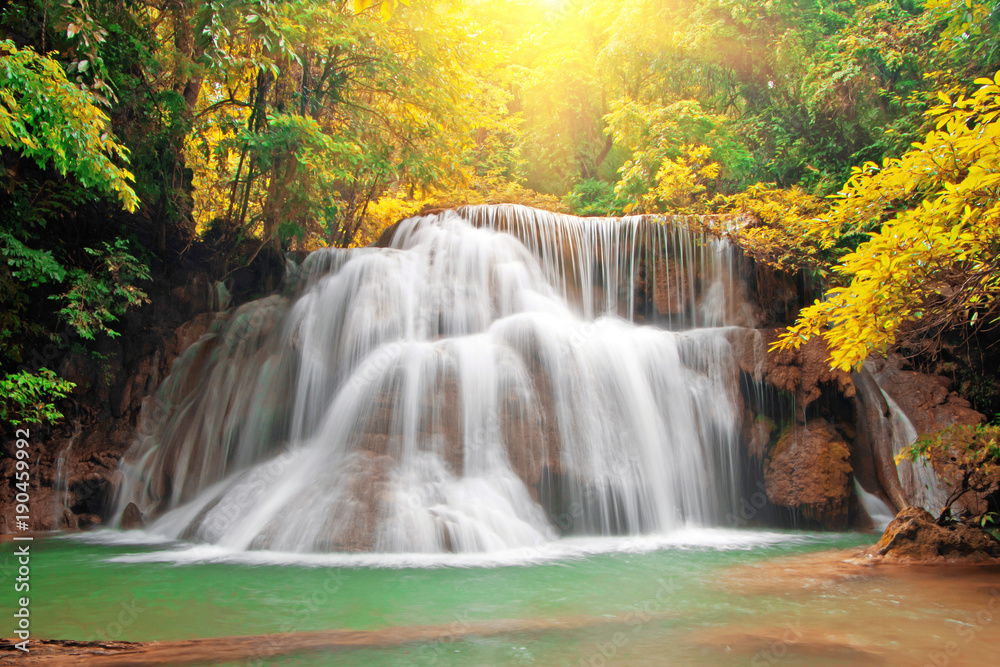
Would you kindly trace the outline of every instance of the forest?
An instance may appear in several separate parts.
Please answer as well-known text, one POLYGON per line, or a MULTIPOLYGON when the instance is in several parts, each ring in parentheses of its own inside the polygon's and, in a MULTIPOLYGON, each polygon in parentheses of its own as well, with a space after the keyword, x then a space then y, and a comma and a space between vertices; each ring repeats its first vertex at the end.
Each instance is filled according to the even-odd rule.
POLYGON ((0 595, 13 611, 0 634, 0 664, 492 666, 996 664, 1000 605, 1000 2, 988 0, 4 0, 0 5, 0 595))
POLYGON ((390 224, 419 211, 468 204, 510 202, 581 215, 728 213, 742 222, 719 229, 757 261, 797 275, 827 297, 803 309, 780 343, 789 348, 820 334, 828 341, 831 365, 849 371, 871 354, 899 350, 955 375, 976 409, 1000 414, 1000 395, 993 366, 1000 285, 1000 10, 981 0, 636 0, 443 0, 320 2, 313 0, 20 0, 3 5, 0 50, 0 142, 4 175, 0 206, 0 372, 2 417, 14 424, 53 421, 72 386, 44 365, 45 346, 88 350, 100 359, 102 341, 116 337, 127 311, 144 305, 157 274, 196 245, 211 247, 223 273, 281 251, 368 245, 390 224))

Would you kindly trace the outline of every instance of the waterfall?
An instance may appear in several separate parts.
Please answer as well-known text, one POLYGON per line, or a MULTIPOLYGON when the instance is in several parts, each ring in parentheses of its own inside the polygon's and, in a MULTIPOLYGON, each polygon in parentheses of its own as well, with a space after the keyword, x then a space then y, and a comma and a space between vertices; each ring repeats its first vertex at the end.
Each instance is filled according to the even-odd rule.
POLYGON ((887 503, 877 496, 871 493, 867 492, 855 477, 854 484, 855 492, 861 504, 871 521, 874 529, 878 532, 883 532, 888 525, 895 517, 895 513, 887 503))
POLYGON ((69 459, 74 445, 82 432, 82 423, 78 418, 74 424, 74 430, 72 435, 68 440, 64 448, 58 453, 56 461, 56 473, 53 485, 54 492, 53 515, 53 525, 57 527, 62 526, 70 502, 69 475, 72 466, 69 459))
POLYGON ((291 551, 475 552, 539 545, 563 535, 610 535, 665 531, 691 523, 711 525, 734 508, 741 406, 728 326, 751 324, 735 254, 729 246, 697 231, 686 220, 662 221, 643 217, 583 219, 508 205, 467 208, 403 221, 386 248, 316 250, 304 261, 288 294, 246 304, 184 353, 142 412, 140 434, 122 460, 117 510, 134 501, 161 534, 234 548, 291 551))
MULTIPOLYGON (((937 475, 928 461, 913 462, 908 460, 901 460, 896 465, 900 483, 910 504, 925 509, 936 517, 941 511, 947 501, 948 494, 942 486, 937 475)), ((888 393, 881 390, 890 411, 890 431, 892 435, 892 449, 894 456, 918 439, 917 430, 904 412, 888 393)))

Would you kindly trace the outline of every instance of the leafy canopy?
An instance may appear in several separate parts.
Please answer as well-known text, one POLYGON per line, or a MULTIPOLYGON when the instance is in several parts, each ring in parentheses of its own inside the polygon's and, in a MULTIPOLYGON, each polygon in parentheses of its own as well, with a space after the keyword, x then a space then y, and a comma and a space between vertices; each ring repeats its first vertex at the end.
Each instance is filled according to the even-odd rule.
POLYGON ((845 370, 860 365, 870 353, 885 353, 901 335, 936 334, 953 325, 975 325, 980 318, 996 317, 1000 290, 1000 95, 1000 72, 992 79, 976 79, 977 91, 953 99, 941 92, 939 103, 927 112, 935 128, 900 158, 886 158, 881 166, 871 162, 852 169, 852 177, 835 197, 831 212, 812 220, 807 232, 821 248, 856 230, 870 230, 870 238, 844 257, 833 269, 846 283, 830 290, 825 299, 802 310, 798 322, 778 341, 781 347, 794 348, 815 335, 823 335, 831 350, 831 366, 845 370))
POLYGON ((140 202, 130 184, 135 180, 131 172, 117 165, 116 160, 127 164, 127 150, 110 135, 110 119, 97 105, 93 96, 68 80, 63 69, 56 60, 38 54, 30 48, 18 49, 11 40, 1 40, 0 46, 0 146, 15 150, 44 168, 51 163, 61 175, 71 174, 85 187, 92 187, 117 197, 127 210, 134 211, 140 202))

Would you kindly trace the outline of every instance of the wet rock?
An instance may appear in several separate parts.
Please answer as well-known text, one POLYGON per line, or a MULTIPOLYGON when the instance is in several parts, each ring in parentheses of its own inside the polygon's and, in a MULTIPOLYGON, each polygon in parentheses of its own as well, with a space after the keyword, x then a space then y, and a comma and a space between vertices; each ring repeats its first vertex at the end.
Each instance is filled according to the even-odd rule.
POLYGON ((943 376, 931 375, 902 369, 904 360, 899 354, 892 354, 886 359, 872 360, 872 371, 882 389, 896 402, 913 424, 919 434, 934 433, 948 426, 959 424, 975 425, 984 422, 984 415, 972 409, 969 402, 950 389, 951 381, 943 376))
MULTIPOLYGON (((986 420, 982 414, 972 409, 969 402, 950 389, 951 383, 949 378, 901 369, 905 360, 897 353, 885 359, 871 359, 867 365, 879 385, 905 415, 919 436, 935 434, 950 426, 975 426, 986 420)), ((909 464, 898 465, 903 491, 911 504, 920 504, 933 509, 942 505, 949 489, 959 482, 962 474, 945 455, 930 461, 939 482, 937 493, 932 504, 922 499, 927 497, 926 485, 905 469, 909 464)), ((987 495, 971 492, 962 496, 956 504, 976 516, 988 510, 987 495)))
MULTIPOLYGON (((805 408, 822 395, 822 385, 833 385, 844 398, 852 398, 855 394, 855 388, 849 374, 843 371, 831 369, 828 362, 829 352, 825 342, 821 337, 814 337, 795 350, 774 350, 768 352, 764 374, 766 382, 780 390, 786 391, 795 396, 799 421, 805 421, 805 408)), ((762 331, 768 348, 782 334, 781 330, 762 331)))
POLYGON ((348 497, 341 501, 332 514, 326 530, 330 537, 327 546, 330 550, 343 551, 370 551, 374 549, 375 526, 385 510, 384 499, 396 463, 391 457, 374 455, 368 452, 361 452, 350 464, 350 481, 348 497))
POLYGON ((848 446, 833 427, 823 419, 816 419, 805 425, 795 425, 784 432, 772 449, 764 467, 764 478, 768 498, 776 505, 799 509, 806 518, 817 522, 830 529, 843 529, 847 526, 851 471, 848 446))
POLYGON ((897 511, 910 504, 901 485, 894 460, 893 445, 893 435, 890 422, 890 409, 874 378, 866 368, 851 374, 857 392, 852 399, 855 421, 856 436, 853 444, 851 462, 856 480, 868 493, 882 494, 893 510, 897 511))
MULTIPOLYGON (((130 332, 126 341, 102 353, 109 361, 84 353, 56 351, 63 356, 49 360, 62 377, 76 383, 72 404, 60 405, 67 419, 47 429, 32 429, 33 461, 31 493, 32 506, 40 508, 31 515, 31 530, 78 530, 100 525, 109 507, 112 482, 119 460, 135 437, 141 406, 167 373, 181 347, 198 339, 226 315, 206 312, 185 323, 177 322, 177 308, 162 309, 155 305, 141 311, 143 324, 140 331, 130 332), (64 490, 55 489, 60 458, 63 458, 64 490)), ((14 514, 14 493, 0 490, 0 514, 14 514)), ((13 479, 13 459, 3 456, 0 460, 0 476, 13 479)), ((161 293, 161 303, 168 297, 161 293)))
POLYGON ((653 302, 657 313, 662 315, 673 314, 683 314, 689 308, 688 297, 693 291, 689 282, 689 272, 683 270, 679 263, 675 261, 668 261, 664 258, 658 258, 654 265, 655 295, 653 302))
POLYGON ((747 409, 744 419, 744 439, 747 444, 747 450, 752 458, 759 461, 765 456, 772 432, 777 427, 772 420, 763 415, 755 416, 747 409))
POLYGON ((71 531, 79 530, 79 518, 67 508, 62 511, 61 516, 58 521, 57 529, 71 531))
POLYGON ((756 382, 761 382, 764 378, 764 374, 768 363, 767 344, 762 330, 737 327, 730 327, 723 332, 730 344, 733 356, 740 371, 749 375, 756 382))
POLYGON ((203 313, 179 326, 167 342, 166 346, 167 364, 171 364, 174 359, 185 351, 202 336, 210 331, 213 324, 220 318, 218 313, 203 313))
POLYGON ((122 514, 120 527, 124 530, 142 529, 145 525, 143 514, 134 502, 130 502, 125 508, 122 514))
POLYGON ((989 561, 1000 557, 1000 542, 984 530, 963 524, 943 526, 937 524, 932 515, 922 508, 907 507, 900 511, 887 528, 878 543, 865 552, 870 559, 906 562, 934 562, 958 560, 969 561, 989 561))
POLYGON ((751 274, 749 296, 752 304, 754 318, 759 326, 776 326, 796 320, 800 299, 798 278, 795 274, 774 269, 763 263, 754 263, 751 274))

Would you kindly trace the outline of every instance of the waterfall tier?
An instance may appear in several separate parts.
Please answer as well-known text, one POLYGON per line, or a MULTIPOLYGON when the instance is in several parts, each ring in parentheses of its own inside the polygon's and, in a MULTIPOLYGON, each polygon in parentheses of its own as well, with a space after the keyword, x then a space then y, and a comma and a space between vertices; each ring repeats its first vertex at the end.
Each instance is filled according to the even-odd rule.
POLYGON ((398 225, 388 248, 316 251, 301 265, 294 296, 274 296, 244 305, 184 354, 144 410, 140 435, 123 460, 118 512, 132 501, 156 520, 151 529, 166 535, 244 549, 295 551, 474 552, 538 545, 565 534, 627 534, 668 530, 687 523, 713 524, 729 509, 737 475, 739 413, 735 365, 725 326, 749 323, 734 255, 727 245, 681 226, 644 218, 582 219, 513 206, 477 207, 410 219, 398 225))

